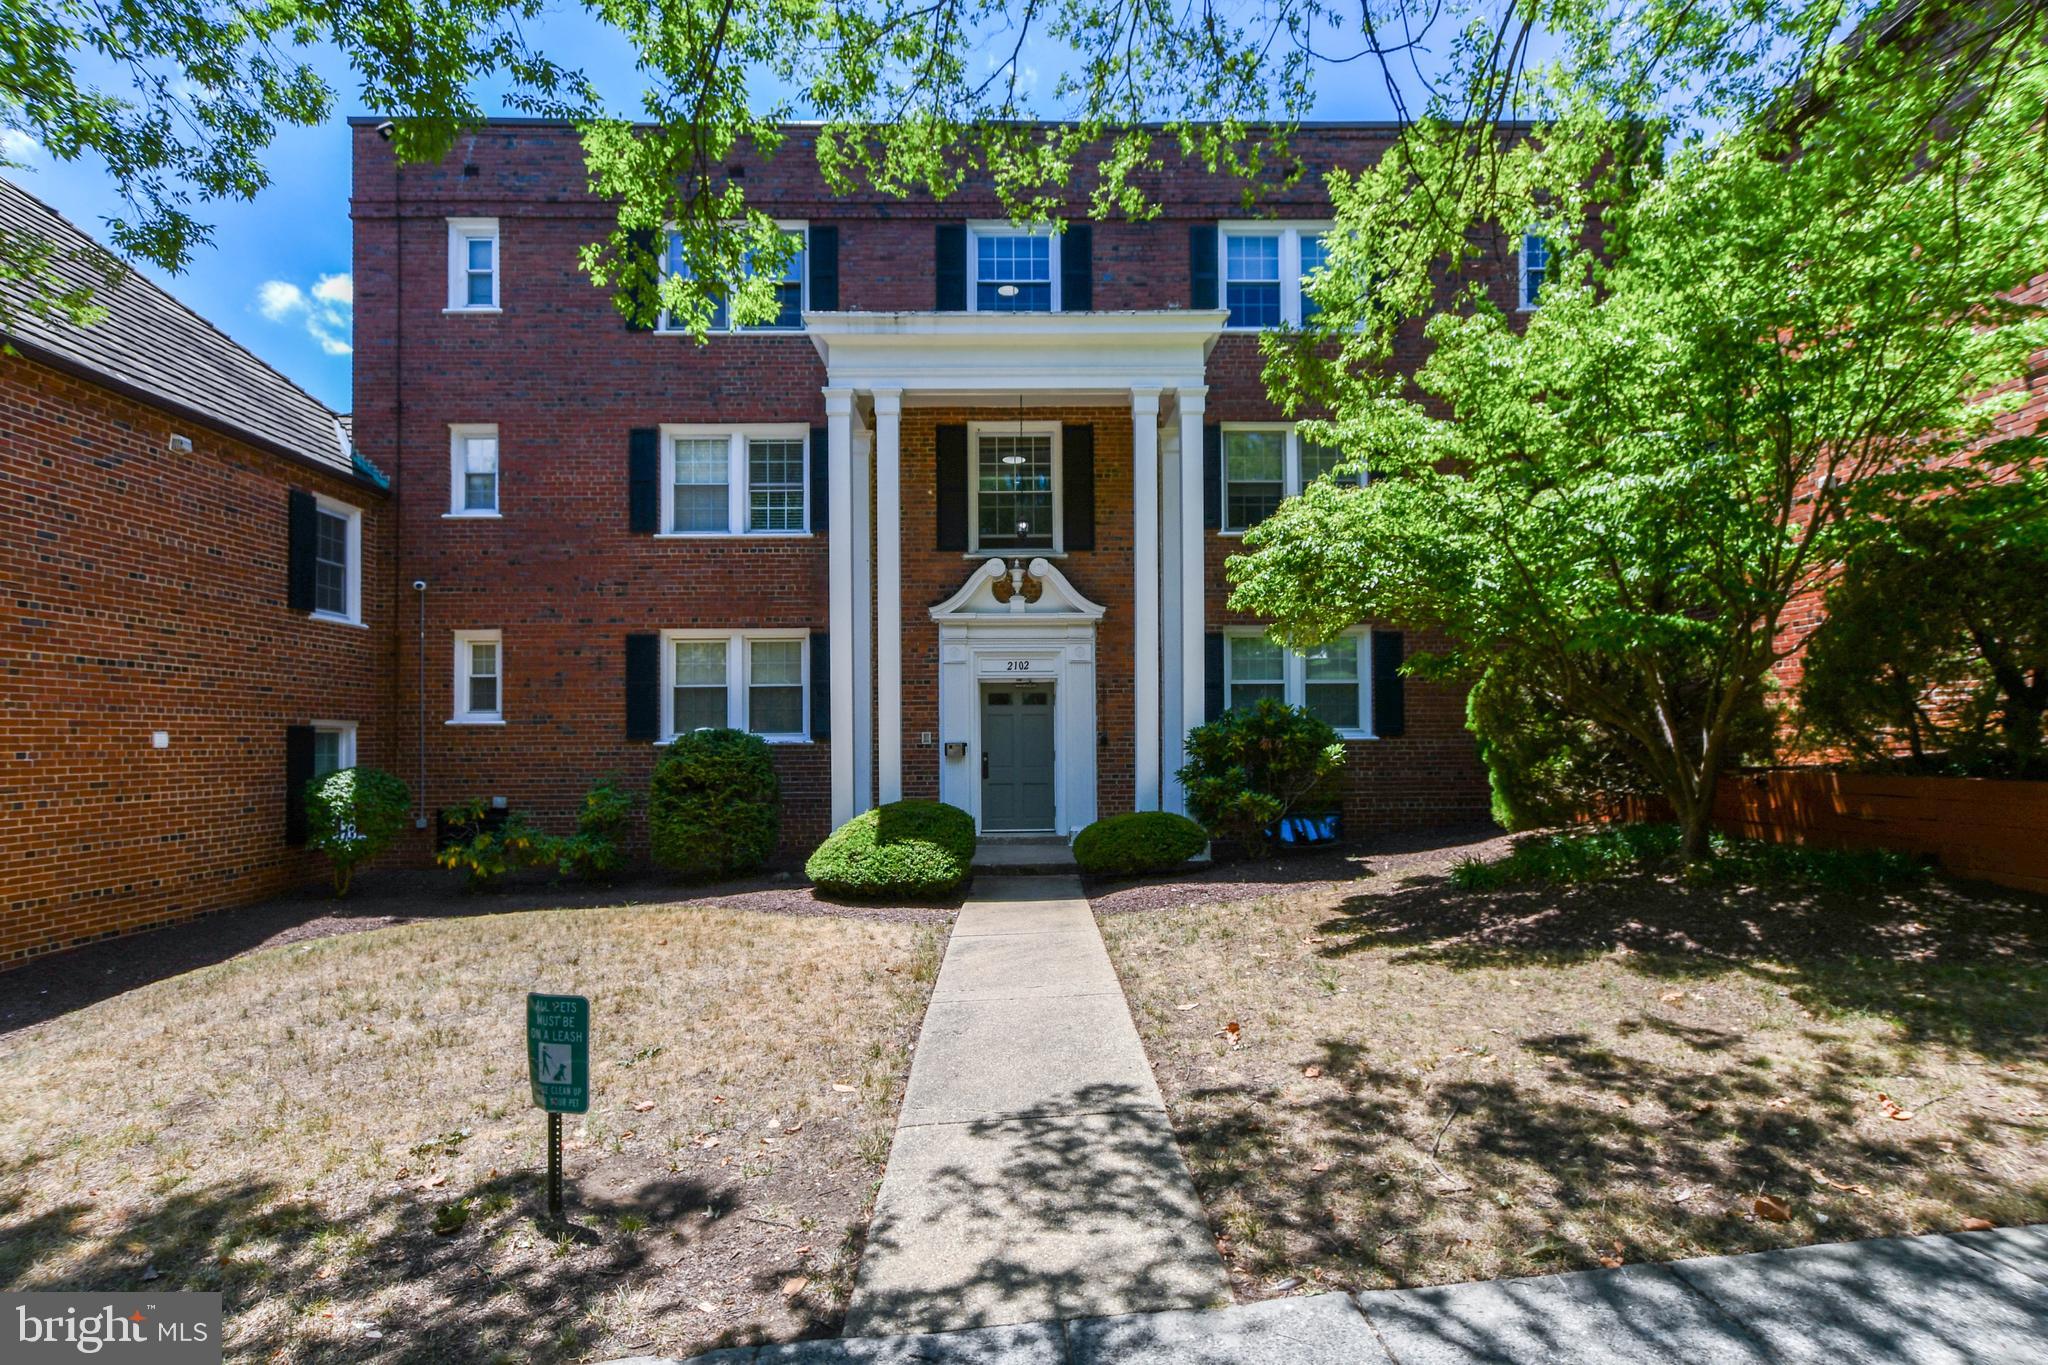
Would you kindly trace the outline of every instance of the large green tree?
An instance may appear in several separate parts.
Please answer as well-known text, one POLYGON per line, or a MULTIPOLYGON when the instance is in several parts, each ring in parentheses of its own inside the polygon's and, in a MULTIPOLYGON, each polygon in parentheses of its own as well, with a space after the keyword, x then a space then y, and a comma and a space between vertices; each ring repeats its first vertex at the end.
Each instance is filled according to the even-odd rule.
POLYGON ((1703 855, 1718 776, 1759 727, 1773 667, 1801 638, 1785 628, 1788 603, 1826 584, 1867 523, 1844 510, 1857 490, 1901 467, 1969 460, 2017 395, 1976 396, 2018 375, 2048 336, 2041 308, 2015 300, 2048 240, 2048 68, 2040 6, 2019 6, 1962 31, 1910 12, 1890 39, 1819 48, 1784 95, 1736 125, 1684 135, 1670 151, 1640 123, 1614 121, 1601 91, 1557 69, 1542 99, 1556 114, 1530 136, 1475 154, 1470 128, 1418 123, 1379 166, 1332 179, 1338 214, 1316 336, 1271 344, 1270 378, 1292 402, 1322 404, 1330 419, 1310 429, 1361 459, 1375 476, 1362 490, 1317 484, 1251 535, 1232 567, 1235 606, 1272 617, 1292 640, 1314 643, 1367 616, 1444 630, 1451 644, 1415 668, 1480 684, 1492 719, 1547 724, 1621 756, 1679 815, 1688 856, 1703 855), (1536 224, 1556 251, 1537 311, 1512 315, 1482 290, 1474 259, 1536 224), (1410 383, 1388 361, 1422 315, 1427 358, 1410 383))

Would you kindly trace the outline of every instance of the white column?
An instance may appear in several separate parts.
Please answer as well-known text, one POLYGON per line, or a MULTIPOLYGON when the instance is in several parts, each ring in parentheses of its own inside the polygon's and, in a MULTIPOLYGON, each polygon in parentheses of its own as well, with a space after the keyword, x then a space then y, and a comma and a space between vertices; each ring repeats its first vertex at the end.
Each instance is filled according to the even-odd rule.
POLYGON ((1165 424, 1160 430, 1161 504, 1161 765, 1162 809, 1185 814, 1185 795, 1176 774, 1184 762, 1185 730, 1182 678, 1185 666, 1182 647, 1186 586, 1182 567, 1183 551, 1180 534, 1182 472, 1178 421, 1165 424))
POLYGON ((867 810, 874 802, 873 651, 873 585, 870 466, 874 434, 865 428, 855 428, 852 442, 851 487, 854 576, 855 661, 854 693, 855 699, 855 812, 867 810))
POLYGON ((1203 474, 1206 385, 1181 386, 1177 391, 1180 437, 1179 533, 1181 549, 1182 613, 1180 674, 1183 730, 1204 721, 1205 691, 1204 634, 1207 589, 1203 516, 1204 481, 1203 474))
POLYGON ((1132 388, 1134 510, 1133 541, 1134 637, 1134 808, 1142 812, 1160 808, 1160 633, 1159 476, 1158 417, 1161 391, 1156 387, 1132 388))
POLYGON ((830 817, 835 828, 851 818, 859 810, 855 785, 856 763, 855 659, 856 649, 853 501, 851 488, 853 393, 849 389, 828 387, 823 390, 828 424, 828 546, 830 661, 830 817))
POLYGON ((879 388, 873 390, 876 450, 876 673, 879 771, 879 798, 882 804, 900 800, 903 791, 901 516, 900 443, 901 389, 879 388))

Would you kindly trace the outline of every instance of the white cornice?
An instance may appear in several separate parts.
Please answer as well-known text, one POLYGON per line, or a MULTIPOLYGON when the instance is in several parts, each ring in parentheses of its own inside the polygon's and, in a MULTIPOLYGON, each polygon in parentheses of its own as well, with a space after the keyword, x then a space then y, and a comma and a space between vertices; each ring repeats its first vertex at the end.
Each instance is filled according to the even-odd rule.
POLYGON ((806 330, 826 365, 829 386, 860 389, 901 388, 908 402, 913 394, 1090 393, 1126 395, 1135 387, 1173 388, 1202 383, 1206 359, 1228 317, 1222 310, 1160 310, 1050 314, 833 312, 804 314, 806 330))

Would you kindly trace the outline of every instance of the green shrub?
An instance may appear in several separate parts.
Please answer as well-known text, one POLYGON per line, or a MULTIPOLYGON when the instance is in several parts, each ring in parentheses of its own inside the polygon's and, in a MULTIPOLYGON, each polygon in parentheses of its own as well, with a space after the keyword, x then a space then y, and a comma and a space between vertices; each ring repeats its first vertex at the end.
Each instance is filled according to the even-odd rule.
POLYGON ((592 880, 608 877, 624 863, 623 836, 634 805, 634 797, 608 778, 595 784, 585 795, 574 834, 548 840, 547 853, 560 875, 592 880))
POLYGON ((744 874, 758 869, 775 851, 780 830, 780 793, 768 746, 757 736, 731 729, 705 729, 678 736, 658 758, 652 778, 648 814, 652 857, 657 863, 694 881, 744 874))
POLYGON ((1190 730, 1187 741, 1188 762, 1178 771, 1187 793, 1191 813, 1212 834, 1252 848, 1263 844, 1271 827, 1289 814, 1315 814, 1335 810, 1340 800, 1338 781, 1344 762, 1344 745, 1330 726, 1306 711, 1265 699, 1248 708, 1240 708, 1190 730))
POLYGON ((810 856, 804 871, 823 892, 855 898, 899 897, 917 899, 944 897, 957 889, 969 879, 977 841, 972 816, 955 807, 932 801, 905 800, 862 813, 839 828, 810 856))
MULTIPOLYGON (((1492 860, 1465 859, 1452 868, 1452 883, 1466 891, 1493 891, 1510 885, 1540 883, 1556 885, 1589 882, 1636 870, 1675 867, 1682 840, 1678 826, 1669 824, 1624 824, 1519 838, 1508 855, 1492 860)), ((1925 875, 1925 861, 1905 853, 1877 848, 1831 849, 1735 838, 1717 832, 1711 837, 1709 858, 1684 869, 1688 880, 1713 883, 1739 882, 1766 885, 1809 885, 1831 890, 1854 891, 1908 882, 1925 875)))
POLYGON ((477 891, 495 886, 507 873, 522 868, 552 864, 554 840, 518 813, 513 813, 495 830, 486 825, 484 801, 477 799, 444 810, 441 816, 458 838, 436 852, 436 862, 441 866, 464 874, 468 890, 477 891))
POLYGON ((308 846, 323 852, 330 860, 336 897, 348 895, 355 866, 379 854, 405 827, 411 815, 411 795, 405 783, 390 773, 373 767, 361 766, 338 770, 310 780, 303 789, 308 846))
POLYGON ((1199 823, 1171 812, 1147 811, 1117 815, 1098 820, 1081 831, 1072 845, 1075 859, 1084 871, 1101 875, 1129 875, 1165 871, 1177 867, 1200 852, 1209 838, 1199 823))

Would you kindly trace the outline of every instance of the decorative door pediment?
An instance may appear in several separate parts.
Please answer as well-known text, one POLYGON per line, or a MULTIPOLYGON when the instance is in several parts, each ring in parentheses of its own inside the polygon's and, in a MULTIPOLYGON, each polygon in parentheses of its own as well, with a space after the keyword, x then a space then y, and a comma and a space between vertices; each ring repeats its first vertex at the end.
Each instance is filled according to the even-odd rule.
POLYGON ((976 566, 960 589, 929 611, 934 622, 1095 622, 1103 616, 1106 609, 1082 596, 1051 561, 1041 557, 1015 567, 1000 558, 990 558, 976 566))

